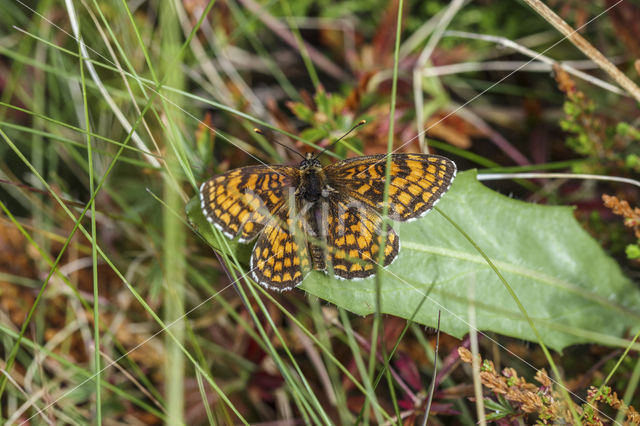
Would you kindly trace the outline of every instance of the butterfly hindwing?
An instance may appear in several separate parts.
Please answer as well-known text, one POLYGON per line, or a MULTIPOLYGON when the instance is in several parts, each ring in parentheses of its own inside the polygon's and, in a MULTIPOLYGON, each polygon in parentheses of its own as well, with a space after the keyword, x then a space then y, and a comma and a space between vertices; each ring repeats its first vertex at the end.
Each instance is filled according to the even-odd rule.
POLYGON ((264 286, 273 290, 282 291, 292 289, 300 283, 312 268, 312 264, 308 249, 306 236, 299 220, 296 216, 296 210, 285 204, 275 214, 265 227, 253 250, 251 258, 251 274, 255 281, 264 286))
POLYGON ((213 177, 201 185, 200 194, 202 210, 209 221, 226 235, 231 238, 238 236, 241 242, 248 242, 257 236, 262 230, 272 215, 284 205, 289 192, 295 187, 296 177, 298 172, 297 168, 285 166, 250 166, 233 170, 213 177))
MULTIPOLYGON (((332 268, 335 275, 344 279, 364 278, 375 274, 380 257, 380 252, 382 228, 382 219, 378 213, 368 205, 351 200, 339 192, 330 197, 329 206, 329 213, 326 218, 327 228, 327 247, 329 263, 328 269, 332 268)), ((397 257, 399 250, 399 237, 391 227, 387 224, 386 240, 384 248, 383 266, 387 266, 397 257)))
MULTIPOLYGON (((434 155, 401 153, 391 155, 388 216, 393 220, 406 221, 420 217, 430 210, 433 206, 448 189, 456 173, 455 163, 444 157, 434 155)), ((352 158, 332 164, 324 169, 329 180, 329 184, 338 191, 381 212, 383 208, 385 175, 387 155, 383 154, 352 158)))

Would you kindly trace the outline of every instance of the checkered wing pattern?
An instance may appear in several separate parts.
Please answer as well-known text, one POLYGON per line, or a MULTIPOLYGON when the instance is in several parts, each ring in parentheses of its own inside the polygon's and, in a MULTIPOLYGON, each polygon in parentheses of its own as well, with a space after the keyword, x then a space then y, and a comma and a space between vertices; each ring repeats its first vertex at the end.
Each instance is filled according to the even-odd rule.
MULTIPOLYGON (((436 155, 401 153, 391 155, 391 160, 388 215, 392 220, 401 221, 416 219, 427 213, 448 189, 456 173, 456 166, 451 160, 436 155)), ((338 192, 352 198, 381 212, 383 208, 384 196, 385 175, 387 155, 377 155, 358 157, 331 164, 324 169, 330 185, 338 192)))
MULTIPOLYGON (((387 158, 386 154, 353 158, 321 168, 320 164, 301 163, 300 167, 278 166, 255 166, 238 169, 214 177, 201 185, 200 194, 202 209, 208 220, 228 237, 238 237, 240 242, 247 242, 260 235, 251 256, 251 273, 255 281, 268 288, 281 291, 295 288, 311 270, 330 270, 339 278, 352 279, 369 277, 376 272, 379 257, 383 258, 383 266, 387 266, 397 257, 400 245, 398 235, 389 226, 382 241, 385 174, 387 158)), ((388 214, 390 219, 398 221, 412 220, 426 214, 448 189, 456 173, 456 166, 452 161, 440 156, 420 154, 391 154, 388 214)))
POLYGON ((232 238, 239 236, 239 242, 247 242, 255 238, 269 221, 272 215, 284 206, 290 190, 295 190, 296 181, 299 170, 293 167, 283 166, 250 166, 233 170, 213 177, 202 184, 200 191, 201 207, 208 220, 228 237, 232 238))
POLYGON ((312 263, 308 248, 307 235, 303 227, 302 222, 296 215, 297 209, 287 204, 281 207, 265 227, 254 248, 251 258, 251 273, 255 281, 269 289, 281 291, 292 289, 299 284, 312 269, 312 263))
MULTIPOLYGON (((329 260, 329 270, 332 266, 335 275, 346 279, 363 278, 373 275, 377 270, 376 266, 379 261, 382 229, 382 217, 371 207, 361 203, 355 203, 342 194, 337 194, 330 198, 327 219, 327 248, 329 260)), ((386 241, 384 245, 384 266, 389 265, 397 256, 399 249, 399 237, 391 227, 387 226, 386 241)))

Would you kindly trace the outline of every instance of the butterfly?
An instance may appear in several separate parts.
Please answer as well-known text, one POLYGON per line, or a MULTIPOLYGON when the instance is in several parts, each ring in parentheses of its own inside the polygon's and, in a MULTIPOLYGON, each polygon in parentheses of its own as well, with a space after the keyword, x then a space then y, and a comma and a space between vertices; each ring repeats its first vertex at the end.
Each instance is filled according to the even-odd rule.
MULTIPOLYGON (((256 282, 269 289, 282 291, 294 288, 313 270, 324 271, 343 279, 366 278, 376 273, 378 263, 382 258, 382 266, 388 266, 397 258, 400 247, 399 237, 389 225, 383 231, 384 192, 387 161, 387 154, 356 157, 322 166, 316 155, 307 154, 298 166, 274 165, 250 166, 232 170, 205 181, 200 188, 201 208, 208 221, 230 238, 237 238, 239 242, 247 243, 257 238, 250 260, 250 274, 256 282)), ((386 207, 388 217, 395 221, 409 221, 425 215, 449 188, 456 174, 456 164, 445 157, 427 154, 398 153, 390 155, 390 182, 386 207)))

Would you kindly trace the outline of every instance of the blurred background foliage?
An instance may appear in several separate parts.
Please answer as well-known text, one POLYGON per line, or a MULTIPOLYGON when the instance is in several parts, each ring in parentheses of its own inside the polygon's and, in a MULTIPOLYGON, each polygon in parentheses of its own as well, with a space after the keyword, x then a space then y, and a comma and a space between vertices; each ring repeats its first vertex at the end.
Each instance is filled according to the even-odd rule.
MULTIPOLYGON (((392 119, 394 148, 412 152, 429 150, 453 158, 461 170, 477 168, 480 174, 503 172, 573 172, 636 178, 640 165, 637 102, 628 94, 600 83, 612 80, 522 1, 428 1, 403 3, 396 97, 391 97, 398 0, 308 1, 203 0, 163 1, 4 1, 0 1, 0 280, 0 402, 0 419, 18 424, 65 423, 145 424, 318 423, 420 423, 429 402, 431 423, 475 424, 471 369, 459 364, 459 347, 470 347, 470 340, 441 335, 438 354, 434 352, 436 333, 395 317, 358 317, 298 291, 270 296, 243 282, 231 286, 235 272, 224 239, 215 253, 189 228, 183 208, 197 192, 197 185, 214 174, 250 164, 296 164, 300 159, 272 141, 276 139, 302 152, 322 148, 363 118, 369 123, 335 149, 333 158, 385 152, 392 119), (511 42, 589 74, 590 80, 567 74, 507 45, 511 42), (90 59, 81 66, 77 33, 81 35, 90 59), (436 358, 436 392, 428 398, 436 358), (98 187, 93 214, 89 208, 92 188, 98 187), (93 220, 97 238, 90 238, 93 220)), ((632 185, 591 180, 540 179, 488 181, 491 188, 529 202, 575 206, 575 216, 634 280, 638 278, 638 189, 632 185), (602 194, 616 196, 603 205, 602 194)), ((622 419, 626 405, 638 406, 640 367, 636 350, 622 357, 623 348, 581 344, 554 355, 584 423, 622 419), (602 402, 604 394, 588 393, 589 386, 600 386, 611 370, 616 374, 608 383, 625 402, 602 404, 600 417, 574 395, 602 402)), ((547 4, 598 49, 637 83, 640 48, 640 5, 636 2, 551 0, 547 4)), ((560 401, 533 368, 547 365, 537 345, 487 333, 479 336, 480 351, 509 386, 560 401)), ((491 386, 484 392, 495 421, 564 421, 568 408, 507 398, 491 386)))

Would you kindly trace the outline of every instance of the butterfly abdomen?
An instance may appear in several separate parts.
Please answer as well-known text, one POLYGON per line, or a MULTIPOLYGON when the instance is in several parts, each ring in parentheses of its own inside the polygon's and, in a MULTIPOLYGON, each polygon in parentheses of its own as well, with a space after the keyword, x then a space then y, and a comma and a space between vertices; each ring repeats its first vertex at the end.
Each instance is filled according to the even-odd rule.
POLYGON ((307 234, 311 237, 308 241, 308 248, 312 263, 312 269, 324 271, 326 268, 326 259, 327 255, 326 251, 327 245, 326 237, 327 233, 327 203, 320 200, 321 194, 318 201, 311 201, 303 200, 304 207, 300 210, 304 213, 307 224, 307 234))

